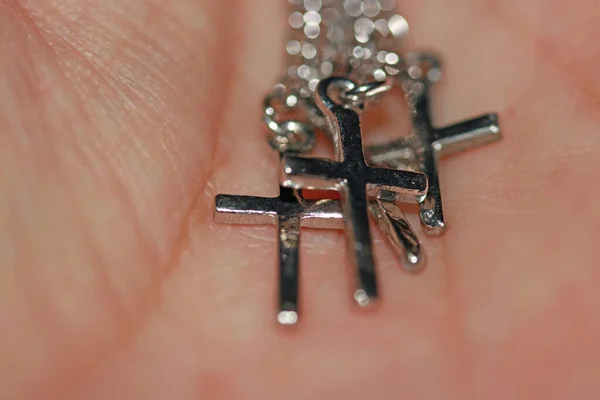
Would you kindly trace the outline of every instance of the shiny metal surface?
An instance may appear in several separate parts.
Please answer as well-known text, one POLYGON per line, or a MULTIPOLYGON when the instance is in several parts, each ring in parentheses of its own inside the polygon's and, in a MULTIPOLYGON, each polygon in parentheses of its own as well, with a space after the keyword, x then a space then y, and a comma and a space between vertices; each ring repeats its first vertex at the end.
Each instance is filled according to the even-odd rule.
POLYGON ((392 90, 393 86, 391 79, 380 81, 369 82, 354 86, 340 92, 339 95, 341 100, 348 106, 360 109, 364 108, 368 104, 377 102, 382 94, 392 90))
MULTIPOLYGON (((408 32, 408 22, 401 16, 396 14, 396 0, 289 0, 290 9, 288 22, 291 29, 286 46, 287 60, 286 72, 281 80, 266 97, 264 120, 269 128, 269 142, 273 148, 281 152, 309 153, 314 145, 314 128, 326 128, 326 120, 312 98, 318 81, 335 73, 346 75, 362 84, 341 94, 344 102, 358 103, 377 100, 379 94, 390 89, 390 85, 376 85, 374 91, 372 82, 391 81, 390 77, 399 74, 401 40, 408 32)), ((396 232, 397 228, 406 224, 404 218, 394 222, 395 213, 387 216, 384 211, 382 219, 377 221, 383 232, 396 232)), ((389 236, 390 242, 394 243, 401 259, 411 250, 401 251, 393 236, 389 236)))
POLYGON ((446 230, 437 167, 441 157, 498 140, 500 133, 497 115, 488 114, 443 128, 434 128, 429 107, 431 86, 441 78, 441 68, 437 57, 427 53, 400 53, 400 39, 409 31, 406 19, 394 13, 395 0, 288 0, 291 8, 288 20, 291 34, 286 46, 288 61, 282 79, 265 98, 263 119, 269 129, 268 143, 282 155, 280 166, 280 196, 275 198, 223 195, 216 196, 215 219, 219 223, 242 224, 272 224, 278 226, 279 291, 277 321, 284 326, 298 323, 300 228, 344 229, 355 279, 353 297, 359 306, 365 308, 376 303, 378 292, 369 221, 370 214, 409 272, 420 272, 425 264, 425 255, 417 237, 400 208, 403 202, 419 203, 421 223, 429 235, 438 235, 446 230), (412 135, 385 144, 363 148, 359 112, 396 86, 404 92, 412 118, 412 135), (329 133, 334 149, 334 159, 305 158, 297 155, 310 153, 314 147, 316 129, 329 133), (336 190, 341 193, 341 200, 307 200, 299 194, 298 189, 336 190))
POLYGON ((396 0, 289 0, 289 34, 286 46, 287 61, 285 72, 271 92, 266 96, 263 119, 269 128, 269 143, 279 151, 304 152, 314 144, 312 129, 325 127, 325 119, 313 100, 313 95, 319 80, 335 74, 341 74, 361 83, 371 81, 384 81, 387 77, 397 74, 398 53, 400 41, 408 32, 408 24, 403 17, 395 13, 396 0))
POLYGON ((287 152, 304 153, 311 151, 315 143, 315 136, 314 129, 307 124, 296 120, 287 120, 279 122, 279 113, 282 109, 289 110, 294 106, 282 102, 291 100, 285 98, 285 93, 275 91, 264 98, 264 108, 265 112, 263 119, 269 129, 268 141, 272 148, 281 153, 287 152))
POLYGON ((436 129, 432 124, 430 110, 430 87, 441 78, 440 63, 434 55, 423 53, 410 53, 403 58, 402 72, 399 77, 412 117, 413 133, 409 136, 386 144, 374 146, 365 149, 368 159, 375 165, 401 169, 408 169, 428 174, 429 190, 424 200, 420 205, 420 218, 426 233, 430 235, 442 235, 446 229, 446 224, 444 219, 440 186, 438 175, 438 160, 442 157, 500 140, 501 134, 497 114, 487 114, 446 127, 436 129))
POLYGON ((277 319, 280 324, 291 325, 297 323, 298 319, 299 255, 300 235, 300 228, 305 227, 325 229, 344 229, 339 201, 333 200, 308 200, 301 197, 295 190, 287 188, 280 188, 280 197, 272 198, 231 195, 218 195, 215 200, 215 207, 214 218, 216 222, 226 224, 244 224, 249 225, 272 224, 278 227, 279 286, 278 309, 277 319))
POLYGON ((316 101, 329 122, 330 132, 334 146, 334 160, 300 157, 284 155, 281 164, 281 184, 285 187, 300 189, 335 190, 341 193, 341 204, 346 226, 345 231, 349 250, 353 252, 352 263, 356 273, 356 287, 354 297, 358 304, 363 307, 371 305, 378 295, 368 218, 368 197, 377 197, 382 190, 393 192, 396 201, 417 202, 427 193, 427 179, 426 174, 373 167, 367 164, 363 151, 359 116, 356 110, 336 102, 333 94, 354 89, 356 84, 345 78, 331 77, 321 81, 317 88, 316 101))
MULTIPOLYGON (((269 128, 268 140, 271 146, 280 152, 309 153, 314 145, 314 128, 326 128, 326 120, 312 98, 318 81, 335 73, 345 74, 362 83, 342 94, 344 102, 358 103, 377 100, 379 94, 390 89, 391 85, 380 86, 379 82, 398 73, 400 39, 408 33, 408 24, 403 17, 395 13, 395 0, 289 0, 290 9, 288 22, 291 29, 286 47, 287 59, 286 74, 265 99, 263 119, 269 128), (296 119, 289 119, 291 114, 296 119)), ((395 227, 392 223, 394 215, 390 215, 377 222, 384 232, 395 232, 395 227)), ((406 220, 398 220, 396 227, 404 224, 406 220)))
POLYGON ((400 202, 394 199, 373 198, 369 200, 369 210, 379 228, 398 255, 402 258, 402 266, 409 272, 421 272, 425 266, 425 257, 418 238, 405 217, 400 208, 400 202))

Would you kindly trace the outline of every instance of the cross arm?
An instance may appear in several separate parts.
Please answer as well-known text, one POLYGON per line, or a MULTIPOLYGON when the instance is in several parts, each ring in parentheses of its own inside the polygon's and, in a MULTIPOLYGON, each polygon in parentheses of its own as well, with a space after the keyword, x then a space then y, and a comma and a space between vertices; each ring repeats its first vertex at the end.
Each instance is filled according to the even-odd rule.
POLYGON ((331 160, 315 158, 309 158, 290 156, 284 156, 281 161, 281 186, 299 189, 322 190, 332 190, 337 186, 342 178, 340 168, 340 164, 331 160))
POLYGON ((251 196, 225 195, 216 195, 215 202, 214 219, 217 223, 230 224, 245 224, 252 225, 273 224, 277 223, 277 199, 251 196))
POLYGON ((501 137, 500 129, 497 114, 486 114, 475 118, 460 122, 450 126, 436 130, 436 141, 432 144, 440 156, 448 155, 484 145, 493 142, 498 141, 501 137))
POLYGON ((418 157, 415 149, 420 145, 413 135, 409 137, 403 137, 393 141, 383 144, 374 145, 365 147, 365 157, 370 165, 399 170, 418 170, 419 166, 418 157))
POLYGON ((369 194, 371 196, 377 196, 377 192, 381 189, 385 189, 395 193, 397 200, 405 202, 419 202, 421 198, 427 194, 428 184, 427 176, 423 173, 403 170, 396 170, 384 168, 370 168, 370 172, 368 182, 372 188, 369 194))
POLYGON ((312 201, 305 201, 305 209, 303 212, 301 219, 301 225, 308 228, 329 229, 335 229, 340 230, 344 229, 344 224, 340 202, 339 200, 325 199, 324 200, 312 201))

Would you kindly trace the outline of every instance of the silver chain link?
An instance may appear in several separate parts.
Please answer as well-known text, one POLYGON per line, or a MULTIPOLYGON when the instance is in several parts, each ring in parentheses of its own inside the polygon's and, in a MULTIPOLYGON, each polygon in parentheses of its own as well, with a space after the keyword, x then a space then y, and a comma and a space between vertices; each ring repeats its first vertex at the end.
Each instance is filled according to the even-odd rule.
MULTIPOLYGON (((408 32, 408 24, 403 17, 395 13, 396 0, 288 0, 290 11, 288 20, 290 32, 286 46, 287 58, 286 73, 265 98, 265 121, 270 130, 269 142, 279 152, 309 152, 314 143, 314 128, 324 127, 324 119, 313 101, 314 90, 320 80, 334 74, 341 74, 360 84, 383 81, 399 73, 400 56, 399 47, 401 40, 408 32)), ((355 88, 354 96, 369 90, 368 85, 363 88, 355 88)))

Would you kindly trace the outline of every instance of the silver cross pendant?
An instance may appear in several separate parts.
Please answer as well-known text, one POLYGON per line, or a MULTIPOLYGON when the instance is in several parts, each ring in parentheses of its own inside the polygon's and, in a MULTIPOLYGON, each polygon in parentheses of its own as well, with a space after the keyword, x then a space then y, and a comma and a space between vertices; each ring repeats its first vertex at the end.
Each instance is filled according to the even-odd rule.
POLYGON ((214 218, 216 222, 227 224, 243 224, 250 225, 273 224, 278 227, 279 283, 278 313, 277 318, 279 323, 285 325, 294 325, 298 320, 299 255, 300 231, 302 227, 329 229, 343 229, 339 200, 309 200, 302 198, 296 190, 287 188, 280 188, 280 196, 273 198, 232 195, 218 195, 215 200, 215 209, 214 218))
POLYGON ((427 176, 422 173, 375 167, 367 164, 363 150, 360 121, 357 109, 360 105, 344 102, 344 95, 352 91, 357 92, 358 86, 347 78, 332 77, 319 81, 315 95, 316 102, 328 121, 334 148, 334 160, 283 155, 281 163, 281 186, 299 189, 332 190, 340 192, 342 210, 348 247, 352 253, 352 263, 355 270, 357 282, 353 297, 361 307, 368 307, 378 296, 377 285, 369 226, 369 198, 377 198, 382 190, 393 192, 396 200, 408 202, 419 202, 427 192, 427 176))
POLYGON ((440 63, 435 56, 424 53, 412 53, 405 56, 400 79, 412 117, 413 133, 407 137, 385 144, 370 147, 364 150, 373 164, 390 168, 409 169, 425 173, 429 183, 429 189, 426 197, 420 205, 420 218, 426 233, 430 235, 441 235, 446 231, 438 173, 438 162, 439 158, 502 139, 497 114, 487 114, 446 127, 436 128, 432 125, 430 111, 430 87, 438 81, 441 75, 440 63), (407 150, 411 153, 407 157, 407 150))

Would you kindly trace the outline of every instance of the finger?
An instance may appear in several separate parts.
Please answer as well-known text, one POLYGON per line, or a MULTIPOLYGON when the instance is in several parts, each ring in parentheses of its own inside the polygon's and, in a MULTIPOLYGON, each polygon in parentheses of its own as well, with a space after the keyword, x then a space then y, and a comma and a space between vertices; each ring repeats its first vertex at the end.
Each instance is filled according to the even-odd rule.
MULTIPOLYGON (((131 338, 156 305, 162 280, 176 267, 181 249, 186 247, 190 221, 203 213, 212 196, 205 196, 221 134, 228 119, 224 112, 231 98, 243 41, 234 28, 243 24, 243 14, 234 14, 213 2, 154 2, 98 3, 30 1, 22 2, 11 1, 0 4, 0 60, 3 83, 0 96, 2 132, 2 186, 6 191, 2 205, 2 253, 7 258, 1 271, 2 303, 15 307, 2 307, 8 329, 2 332, 1 352, 12 361, 2 380, 3 393, 35 395, 71 382, 83 369, 131 338), (240 23, 230 23, 239 15, 240 23), (37 385, 25 385, 33 379, 37 385)), ((254 73, 252 84, 260 85, 261 74, 254 73)), ((252 57, 246 58, 243 65, 253 65, 252 57)))

